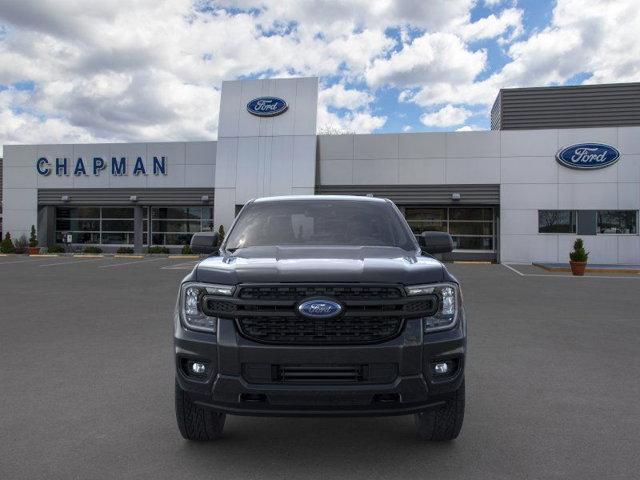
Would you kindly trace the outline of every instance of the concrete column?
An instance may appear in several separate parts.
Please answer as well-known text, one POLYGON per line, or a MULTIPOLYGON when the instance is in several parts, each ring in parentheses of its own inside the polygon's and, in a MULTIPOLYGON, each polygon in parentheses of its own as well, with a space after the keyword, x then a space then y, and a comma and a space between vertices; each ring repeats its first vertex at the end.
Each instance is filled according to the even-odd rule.
POLYGON ((142 253, 143 247, 143 207, 139 206, 134 206, 134 253, 142 253))
POLYGON ((43 206, 38 209, 38 220, 37 227, 38 247, 49 247, 55 244, 55 227, 56 219, 54 206, 43 206))

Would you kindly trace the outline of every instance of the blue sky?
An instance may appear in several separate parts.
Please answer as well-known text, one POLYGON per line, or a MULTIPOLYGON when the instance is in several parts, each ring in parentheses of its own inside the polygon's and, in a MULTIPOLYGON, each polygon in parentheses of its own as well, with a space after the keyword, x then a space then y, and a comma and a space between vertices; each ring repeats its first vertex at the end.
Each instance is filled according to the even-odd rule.
POLYGON ((500 88, 527 86, 640 81, 640 42, 636 41, 640 25, 640 12, 634 0, 389 0, 378 2, 366 0, 136 0, 122 2, 51 1, 23 0, 0 4, 0 136, 2 144, 113 141, 190 140, 216 139, 221 81, 230 79, 293 76, 319 76, 318 131, 369 133, 373 132, 482 130, 489 128, 489 110, 500 88))

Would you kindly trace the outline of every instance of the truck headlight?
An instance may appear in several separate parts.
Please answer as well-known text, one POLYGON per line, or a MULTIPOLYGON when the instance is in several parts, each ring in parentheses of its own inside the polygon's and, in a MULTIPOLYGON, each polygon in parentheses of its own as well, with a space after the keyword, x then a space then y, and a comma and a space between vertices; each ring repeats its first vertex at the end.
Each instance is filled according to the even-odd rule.
POLYGON ((407 295, 411 296, 426 295, 437 295, 438 299, 438 311, 432 316, 423 318, 423 326, 425 334, 451 328, 456 324, 461 303, 461 293, 460 288, 457 284, 451 283, 438 284, 411 286, 406 288, 407 295))
POLYGON ((204 284, 188 282, 181 285, 181 317, 186 327, 193 330, 215 333, 217 329, 217 318, 205 315, 202 310, 202 297, 207 294, 212 295, 231 296, 235 287, 231 286, 204 284))

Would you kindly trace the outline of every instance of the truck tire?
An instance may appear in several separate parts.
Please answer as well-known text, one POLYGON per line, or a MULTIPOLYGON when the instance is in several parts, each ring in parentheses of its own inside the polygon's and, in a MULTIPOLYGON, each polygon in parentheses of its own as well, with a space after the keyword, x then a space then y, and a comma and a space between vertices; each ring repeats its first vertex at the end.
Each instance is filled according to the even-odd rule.
POLYGON ((197 405, 189 398, 188 393, 183 390, 176 380, 175 387, 175 407, 177 423, 181 434, 186 440, 205 441, 216 440, 222 436, 226 418, 225 414, 216 412, 197 405))
POLYGON ((449 400, 443 405, 437 408, 415 414, 415 421, 419 437, 424 440, 435 441, 451 441, 458 437, 463 422, 465 405, 465 386, 464 379, 462 385, 454 392, 449 400))

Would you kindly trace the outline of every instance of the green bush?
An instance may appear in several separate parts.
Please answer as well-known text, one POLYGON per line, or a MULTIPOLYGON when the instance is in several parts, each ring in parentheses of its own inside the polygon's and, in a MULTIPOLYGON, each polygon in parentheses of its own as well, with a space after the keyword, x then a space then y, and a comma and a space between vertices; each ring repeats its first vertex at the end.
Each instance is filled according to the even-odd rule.
POLYGON ((14 253, 15 250, 14 245, 9 232, 7 232, 4 238, 0 244, 0 252, 6 254, 10 253, 14 253))
POLYGON ((134 253, 134 249, 130 247, 122 247, 118 248, 116 253, 119 254, 132 254, 134 253))
POLYGON ((29 247, 30 247, 34 248, 38 246, 38 242, 36 232, 35 226, 33 224, 31 227, 29 242, 29 247))
POLYGON ((153 246, 148 248, 148 253, 153 254, 169 254, 170 252, 168 248, 163 246, 153 246))
POLYGON ((103 252, 102 249, 96 246, 88 246, 83 248, 83 253, 88 254, 100 254, 103 252))
POLYGON ((185 244, 182 249, 182 254, 185 255, 189 255, 193 254, 192 250, 191 250, 190 246, 185 244))
POLYGON ((582 239, 579 238, 575 240, 572 253, 570 251, 570 257, 571 261, 578 262, 587 262, 589 254, 590 253, 585 251, 584 244, 582 239))
POLYGON ((218 233, 218 245, 222 245, 223 242, 226 234, 225 231, 224 227, 222 224, 219 226, 218 233))
POLYGON ((65 253, 65 249, 64 246, 56 244, 55 244, 47 248, 48 253, 54 254, 61 253, 65 253))
POLYGON ((28 241, 25 235, 23 235, 17 239, 14 244, 14 253, 18 254, 22 254, 27 253, 28 245, 28 241))

